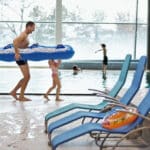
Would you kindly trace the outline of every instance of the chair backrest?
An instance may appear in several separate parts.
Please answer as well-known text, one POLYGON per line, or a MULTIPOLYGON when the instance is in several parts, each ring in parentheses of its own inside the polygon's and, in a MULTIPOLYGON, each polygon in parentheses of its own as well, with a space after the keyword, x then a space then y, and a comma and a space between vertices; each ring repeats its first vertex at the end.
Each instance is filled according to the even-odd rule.
MULTIPOLYGON (((147 116, 150 110, 150 88, 148 92, 146 95, 140 103, 137 108, 139 113, 145 116, 147 116)), ((143 121, 144 119, 142 117, 138 117, 138 118, 134 123, 130 125, 130 128, 135 128, 135 126, 140 125, 143 121)))
POLYGON ((122 66, 122 67, 118 80, 111 90, 108 95, 112 97, 114 97, 118 94, 120 90, 123 86, 126 80, 130 64, 131 59, 131 55, 129 54, 127 55, 126 56, 124 62, 122 66))
POLYGON ((135 71, 131 85, 127 91, 120 100, 120 102, 126 105, 128 105, 131 101, 132 99, 135 95, 140 87, 142 80, 142 79, 144 72, 147 60, 147 57, 145 56, 141 56, 141 58, 140 58, 136 68, 136 71, 135 71))
POLYGON ((144 98, 138 106, 138 111, 143 115, 147 115, 147 114, 150 110, 150 89, 144 98))

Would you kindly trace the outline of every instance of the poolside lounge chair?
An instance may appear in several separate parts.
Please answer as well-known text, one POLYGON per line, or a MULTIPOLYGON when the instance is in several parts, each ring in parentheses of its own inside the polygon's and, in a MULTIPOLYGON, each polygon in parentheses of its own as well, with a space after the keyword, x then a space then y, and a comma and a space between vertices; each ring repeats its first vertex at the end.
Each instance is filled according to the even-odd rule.
MULTIPOLYGON (((52 118, 65 113, 66 112, 70 111, 74 109, 86 109, 90 110, 90 109, 94 110, 98 110, 106 106, 107 104, 107 102, 105 101, 102 102, 96 105, 91 105, 75 103, 70 104, 66 106, 60 108, 52 112, 48 113, 45 117, 45 131, 47 134, 47 127, 48 121, 52 118)), ((120 90, 123 86, 126 80, 129 67, 131 59, 131 55, 129 53, 125 58, 125 60, 122 66, 122 67, 119 78, 118 79, 118 80, 114 86, 109 93, 107 93, 109 96, 114 97, 118 94, 120 90)))
MULTIPOLYGON (((137 92, 140 87, 143 75, 145 69, 146 61, 146 56, 142 56, 139 61, 137 65, 137 67, 134 76, 133 80, 130 87, 129 88, 122 98, 117 102, 120 103, 124 105, 126 105, 130 104, 131 101, 137 92)), ((78 111, 68 116, 58 120, 50 124, 49 123, 48 129, 48 133, 49 139, 51 139, 51 135, 54 130, 69 123, 74 121, 85 117, 92 118, 96 118, 100 119, 104 117, 106 113, 105 112, 103 113, 90 112, 82 111, 78 111)), ((114 109, 109 111, 112 112, 117 108, 112 108, 114 109)))
MULTIPOLYGON (((116 146, 127 136, 134 132, 141 130, 145 128, 150 128, 150 126, 144 127, 139 127, 139 125, 141 125, 145 118, 146 119, 149 121, 150 121, 150 118, 146 117, 150 110, 150 90, 149 90, 145 97, 138 106, 137 108, 138 112, 138 118, 132 123, 128 125, 118 128, 110 130, 103 127, 102 126, 100 123, 86 123, 77 127, 76 127, 54 137, 52 141, 51 142, 52 150, 56 150, 57 147, 62 144, 72 140, 83 135, 88 134, 86 133, 91 133, 92 131, 96 131, 100 132, 99 137, 94 139, 96 143, 100 148, 102 150, 105 145, 104 144, 107 139, 112 134, 122 134, 123 136, 119 140, 113 147, 115 149, 116 146), (106 133, 104 138, 102 138, 100 137, 101 133, 106 133), (100 140, 102 139, 102 140, 99 146, 98 142, 100 140)), ((118 111, 125 111, 123 110, 115 110, 118 111)))

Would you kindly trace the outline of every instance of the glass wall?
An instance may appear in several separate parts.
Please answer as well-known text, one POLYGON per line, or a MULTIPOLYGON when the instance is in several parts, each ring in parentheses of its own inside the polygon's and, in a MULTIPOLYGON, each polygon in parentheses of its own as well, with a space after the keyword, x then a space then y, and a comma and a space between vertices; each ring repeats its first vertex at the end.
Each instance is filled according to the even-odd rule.
POLYGON ((75 59, 100 59, 102 55, 103 54, 99 53, 95 54, 95 50, 99 49, 100 47, 100 43, 106 43, 108 50, 108 55, 110 59, 122 59, 128 53, 132 53, 133 55, 134 43, 134 25, 110 24, 74 24, 70 25, 68 22, 67 24, 63 24, 63 43, 68 43, 73 46, 76 52, 74 58, 75 59))
POLYGON ((138 18, 137 22, 138 26, 137 31, 137 41, 136 52, 136 56, 137 60, 141 55, 146 55, 147 51, 147 15, 148 9, 147 11, 148 5, 148 0, 138 0, 138 18))
POLYGON ((125 55, 129 53, 135 58, 133 59, 139 58, 142 54, 146 54, 146 38, 147 24, 146 26, 147 20, 147 0, 113 0, 110 5, 110 0, 94 0, 90 1, 78 0, 62 0, 63 4, 62 20, 63 22, 63 42, 71 44, 75 49, 76 53, 73 59, 98 59, 102 58, 102 53, 96 54, 95 55, 94 51, 100 48, 100 43, 105 43, 107 46, 109 59, 124 59, 125 55))
MULTIPOLYGON (((0 40, 0 47, 2 47, 10 43, 12 43, 13 39, 22 31, 23 31, 25 27, 25 23, 30 20, 35 22, 36 24, 36 30, 29 36, 30 42, 30 44, 36 43, 40 43, 42 45, 54 45, 55 43, 55 21, 56 1, 54 0, 4 0, 0 0, 0 40)), ((47 65, 47 61, 43 61, 41 62, 30 62, 31 65, 47 65)), ((13 62, 9 63, 0 61, 0 65, 5 65, 12 66, 17 65, 13 62)))
POLYGON ((30 37, 31 41, 36 43, 38 42, 42 44, 54 44, 55 42, 55 5, 56 5, 54 0, 43 0, 33 0, 0 0, 1 5, 0 6, 0 31, 1 35, 0 46, 7 45, 8 43, 12 43, 13 38, 14 38, 23 30, 24 30, 25 23, 30 20, 35 21, 36 23, 36 29, 32 36, 30 37))
POLYGON ((32 20, 36 22, 36 29, 34 33, 30 36, 31 43, 39 43, 45 45, 54 45, 56 42, 55 31, 56 21, 56 17, 55 15, 56 11, 61 11, 62 15, 62 40, 63 44, 69 44, 73 46, 75 53, 73 60, 82 59, 102 59, 102 53, 95 54, 94 51, 100 48, 100 43, 105 43, 107 46, 109 59, 124 59, 125 55, 129 53, 136 57, 133 59, 138 59, 141 55, 146 54, 147 36, 147 0, 112 0, 110 5, 110 0, 62 0, 62 10, 56 10, 56 0, 0 0, 1 5, 0 6, 0 47, 4 46, 12 42, 12 41, 24 28, 25 23, 29 20, 32 20))

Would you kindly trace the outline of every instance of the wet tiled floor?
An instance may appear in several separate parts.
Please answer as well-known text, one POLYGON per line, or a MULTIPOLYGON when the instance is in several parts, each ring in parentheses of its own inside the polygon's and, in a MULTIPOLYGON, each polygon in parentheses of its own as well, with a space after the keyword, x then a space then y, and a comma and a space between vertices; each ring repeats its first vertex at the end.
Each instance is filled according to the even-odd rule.
MULTIPOLYGON (((54 95, 50 96, 51 100, 48 102, 44 100, 42 95, 38 95, 34 96, 29 95, 27 96, 33 100, 29 102, 24 102, 14 101, 11 96, 7 95, 0 95, 0 142, 0 150, 51 150, 51 148, 48 144, 48 138, 44 131, 44 118, 47 113, 52 111, 60 107, 73 103, 97 104, 102 100, 98 97, 94 96, 79 96, 75 95, 69 96, 62 96, 63 102, 56 102, 54 95)), ((95 88, 103 90, 106 88, 110 89, 117 78, 119 71, 109 71, 107 80, 103 81, 101 77, 101 73, 97 71, 85 71, 81 72, 78 76, 72 76, 71 72, 67 71, 61 72, 62 78, 62 82, 63 86, 62 89, 62 93, 72 93, 77 94, 82 93, 92 94, 87 88, 95 88)), ((31 70, 32 78, 27 89, 27 93, 43 93, 50 86, 47 84, 48 79, 51 84, 50 78, 50 74, 48 70, 36 70, 32 71, 31 70)), ((62 145, 58 147, 58 150, 75 150, 79 149, 86 150, 96 150, 100 149, 95 145, 94 140, 89 137, 89 134, 82 137, 62 145)), ((4 71, 1 75, 1 80, 0 93, 6 93, 10 90, 20 77, 19 70, 11 69, 8 77, 8 70, 0 70, 0 72, 4 71), (9 83, 7 80, 9 76, 9 83)), ((134 100, 134 103, 139 103, 140 99, 144 96, 147 89, 144 88, 145 84, 145 80, 142 84, 143 85, 134 100)), ((58 134, 71 127, 79 125, 82 122, 79 120, 68 126, 63 127, 57 130, 54 134, 58 134)), ((124 87, 119 94, 121 96, 126 90, 129 84, 132 77, 133 72, 130 72, 130 76, 127 80, 128 82, 124 87)), ((140 149, 149 150, 149 147, 145 148, 135 147, 137 148, 125 147, 116 148, 120 150, 125 150, 129 149, 134 150, 142 150, 140 149)), ((132 141, 124 141, 123 144, 127 145, 134 142, 132 141)), ((61 117, 57 117, 52 121, 56 120, 61 117)), ((144 142, 140 139, 139 144, 144 142)), ((73 112, 78 110, 74 110, 73 112)), ((111 148, 107 148, 108 150, 111 148)))
MULTIPOLYGON (((9 96, 0 96, 1 101, 0 102, 0 117, 1 121, 0 126, 0 142, 0 149, 3 150, 49 150, 52 148, 48 146, 48 138, 46 134, 44 132, 44 118, 47 113, 52 111, 58 108, 68 104, 78 102, 76 103, 97 104, 101 101, 100 98, 93 96, 63 96, 61 97, 65 100, 61 102, 55 102, 54 97, 55 96, 51 96, 52 100, 48 102, 44 100, 42 96, 28 96, 33 100, 30 102, 23 102, 15 101, 9 96)), ((90 135, 86 135, 82 137, 62 145, 57 149, 64 150, 74 150, 78 149, 87 150, 97 150, 99 149, 95 144, 93 140, 88 136, 90 135)), ((82 121, 80 120, 68 126, 63 127, 56 131, 53 135, 58 134, 71 127, 79 125, 82 121)), ((122 143, 125 144, 129 144, 133 142, 127 142, 126 141, 122 143)), ((135 148, 131 148, 134 149, 138 150, 142 149, 137 147, 135 148)), ((52 120, 54 121, 56 120, 60 117, 57 117, 52 120)), ((119 146, 119 149, 124 150, 127 148, 120 148, 119 146)), ((139 95, 143 95, 143 91, 139 95)), ((140 144, 144 142, 140 140, 140 144)), ((137 99, 136 97, 135 100, 137 99)), ((75 111, 70 111, 73 112, 75 111)))

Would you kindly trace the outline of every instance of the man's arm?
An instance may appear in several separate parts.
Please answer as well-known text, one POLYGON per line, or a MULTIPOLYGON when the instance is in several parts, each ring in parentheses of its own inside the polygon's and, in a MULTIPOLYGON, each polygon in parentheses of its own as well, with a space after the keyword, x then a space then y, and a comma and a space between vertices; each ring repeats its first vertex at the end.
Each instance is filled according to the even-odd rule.
POLYGON ((19 54, 18 43, 18 39, 15 39, 13 42, 15 53, 15 54, 19 54))

